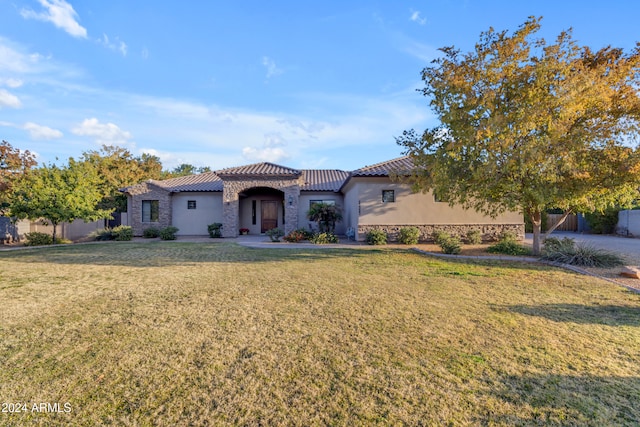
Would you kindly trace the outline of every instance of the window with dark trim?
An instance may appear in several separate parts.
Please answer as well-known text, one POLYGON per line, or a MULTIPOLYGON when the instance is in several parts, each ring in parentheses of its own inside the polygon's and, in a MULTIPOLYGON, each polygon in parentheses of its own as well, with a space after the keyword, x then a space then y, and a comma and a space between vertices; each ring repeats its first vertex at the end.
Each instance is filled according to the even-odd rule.
POLYGON ((385 203, 391 203, 395 202, 395 190, 382 190, 382 202, 385 203))
POLYGON ((196 200, 188 200, 187 205, 187 209, 196 209, 196 200))
POLYGON ((310 209, 313 204, 321 203, 332 206, 336 204, 336 201, 334 200, 311 200, 310 199, 309 204, 310 209))
POLYGON ((252 200, 252 224, 255 225, 256 225, 257 221, 257 202, 256 200, 252 200))
POLYGON ((142 222, 159 222, 159 200, 142 200, 142 222))

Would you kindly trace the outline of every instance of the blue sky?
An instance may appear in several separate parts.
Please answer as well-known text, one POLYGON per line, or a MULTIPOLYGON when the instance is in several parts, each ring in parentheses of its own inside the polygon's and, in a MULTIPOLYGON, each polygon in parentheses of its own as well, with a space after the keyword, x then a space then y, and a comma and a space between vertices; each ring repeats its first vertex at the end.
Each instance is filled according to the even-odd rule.
POLYGON ((561 31, 572 27, 575 40, 596 49, 609 45, 631 50, 639 38, 640 1, 403 1, 247 1, 241 2, 136 0, 84 1, 76 0, 0 0, 0 137, 15 147, 34 151, 41 163, 64 161, 105 144, 126 147, 137 155, 145 152, 158 155, 167 169, 184 162, 217 169, 267 160, 295 168, 335 168, 351 170, 402 155, 393 138, 409 128, 423 129, 436 124, 424 97, 419 94, 421 69, 437 56, 439 47, 454 45, 464 51, 472 49, 481 32, 491 28, 514 31, 530 16, 543 16, 541 35, 551 41, 561 31))

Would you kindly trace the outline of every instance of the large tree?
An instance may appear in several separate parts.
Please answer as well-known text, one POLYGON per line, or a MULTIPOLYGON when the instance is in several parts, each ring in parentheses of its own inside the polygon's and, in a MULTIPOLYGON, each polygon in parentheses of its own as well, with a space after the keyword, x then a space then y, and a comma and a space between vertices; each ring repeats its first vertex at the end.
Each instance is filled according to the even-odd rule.
POLYGON ((13 147, 8 142, 3 140, 0 144, 0 215, 5 215, 8 209, 13 185, 21 176, 32 168, 37 165, 34 155, 27 150, 23 151, 13 147))
POLYGON ((110 217, 111 210, 99 209, 98 204, 102 198, 102 193, 99 188, 102 181, 95 168, 85 162, 79 162, 69 159, 69 166, 61 167, 53 165, 45 165, 25 175, 14 185, 10 209, 10 214, 18 218, 27 218, 31 220, 43 219, 53 226, 53 242, 56 243, 57 225, 63 222, 71 222, 76 219, 81 219, 88 222, 110 217))
POLYGON ((121 193, 119 189, 150 179, 161 179, 162 167, 159 159, 155 156, 144 154, 137 158, 128 150, 123 147, 103 145, 99 151, 93 150, 84 152, 80 160, 94 166, 102 179, 99 188, 103 195, 99 207, 103 209, 110 209, 119 212, 126 212, 126 196, 121 193))
POLYGON ((640 153, 637 146, 640 118, 640 44, 629 54, 621 49, 606 47, 597 51, 578 46, 571 36, 571 31, 562 32, 551 45, 536 36, 541 20, 531 17, 513 34, 491 30, 483 33, 473 51, 463 54, 453 47, 442 48, 443 55, 421 72, 426 87, 420 91, 430 99, 430 104, 441 124, 420 134, 407 130, 397 141, 413 159, 415 166, 412 177, 415 187, 433 191, 453 204, 461 204, 493 216, 508 210, 519 210, 533 222, 535 254, 540 252, 541 214, 547 208, 561 208, 567 216, 571 212, 600 210, 616 204, 622 205, 637 197, 640 183, 640 153))

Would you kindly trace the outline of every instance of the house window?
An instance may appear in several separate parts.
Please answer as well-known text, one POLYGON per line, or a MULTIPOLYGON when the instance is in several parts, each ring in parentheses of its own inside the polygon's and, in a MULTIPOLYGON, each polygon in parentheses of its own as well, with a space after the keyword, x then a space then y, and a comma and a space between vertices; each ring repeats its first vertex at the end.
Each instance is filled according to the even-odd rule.
POLYGON ((395 191, 393 190, 382 190, 382 202, 385 203, 390 203, 395 202, 395 191))
POLYGON ((196 209, 196 201, 194 200, 189 200, 187 203, 187 208, 190 209, 196 209))
POLYGON ((257 221, 257 202, 256 200, 252 200, 252 225, 256 225, 257 221))
POLYGON ((142 222, 159 222, 159 200, 142 200, 142 222))
POLYGON ((310 200, 309 205, 310 209, 313 204, 316 204, 321 203, 332 206, 336 204, 336 201, 334 200, 310 200))

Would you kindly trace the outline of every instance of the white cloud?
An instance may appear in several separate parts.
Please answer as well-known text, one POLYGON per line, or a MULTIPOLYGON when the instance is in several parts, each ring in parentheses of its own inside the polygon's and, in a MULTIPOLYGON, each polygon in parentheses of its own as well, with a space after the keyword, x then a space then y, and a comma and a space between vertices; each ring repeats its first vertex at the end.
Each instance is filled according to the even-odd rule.
POLYGON ((0 84, 3 84, 11 88, 17 88, 23 85, 23 81, 19 79, 7 78, 8 79, 0 80, 0 84))
POLYGON ((32 139, 37 139, 35 140, 43 139, 47 140, 60 138, 64 135, 61 131, 49 127, 36 124, 37 123, 28 122, 24 124, 23 129, 28 131, 32 139))
POLYGON ((426 18, 423 18, 420 11, 413 11, 412 9, 412 13, 410 19, 410 20, 419 24, 420 25, 425 25, 427 21, 426 18))
POLYGON ((38 0, 41 5, 47 10, 39 13, 29 9, 23 9, 20 14, 26 19, 35 19, 52 23, 57 27, 63 30, 74 37, 87 38, 87 30, 76 21, 77 14, 70 4, 63 0, 38 0))
POLYGON ((290 157, 282 148, 274 147, 267 147, 259 148, 249 147, 245 147, 242 151, 243 157, 248 160, 254 162, 278 162, 284 159, 288 159, 290 157))
POLYGON ((127 55, 128 48, 125 42, 121 41, 117 36, 114 41, 111 41, 107 35, 103 33, 103 37, 97 40, 98 43, 107 48, 114 51, 119 51, 123 56, 127 55))
POLYGON ((272 59, 266 56, 265 55, 262 59, 262 64, 266 69, 266 78, 269 79, 272 77, 282 74, 284 71, 276 66, 275 61, 272 59))
POLYGON ((18 97, 14 95, 3 89, 0 89, 0 108, 4 107, 15 108, 20 108, 22 105, 18 97))
POLYGON ((89 118, 91 119, 86 119, 79 125, 73 128, 71 131, 74 135, 94 137, 97 143, 110 145, 127 144, 129 139, 132 137, 130 133, 121 129, 116 125, 112 123, 108 123, 104 124, 99 122, 97 118, 89 118))

